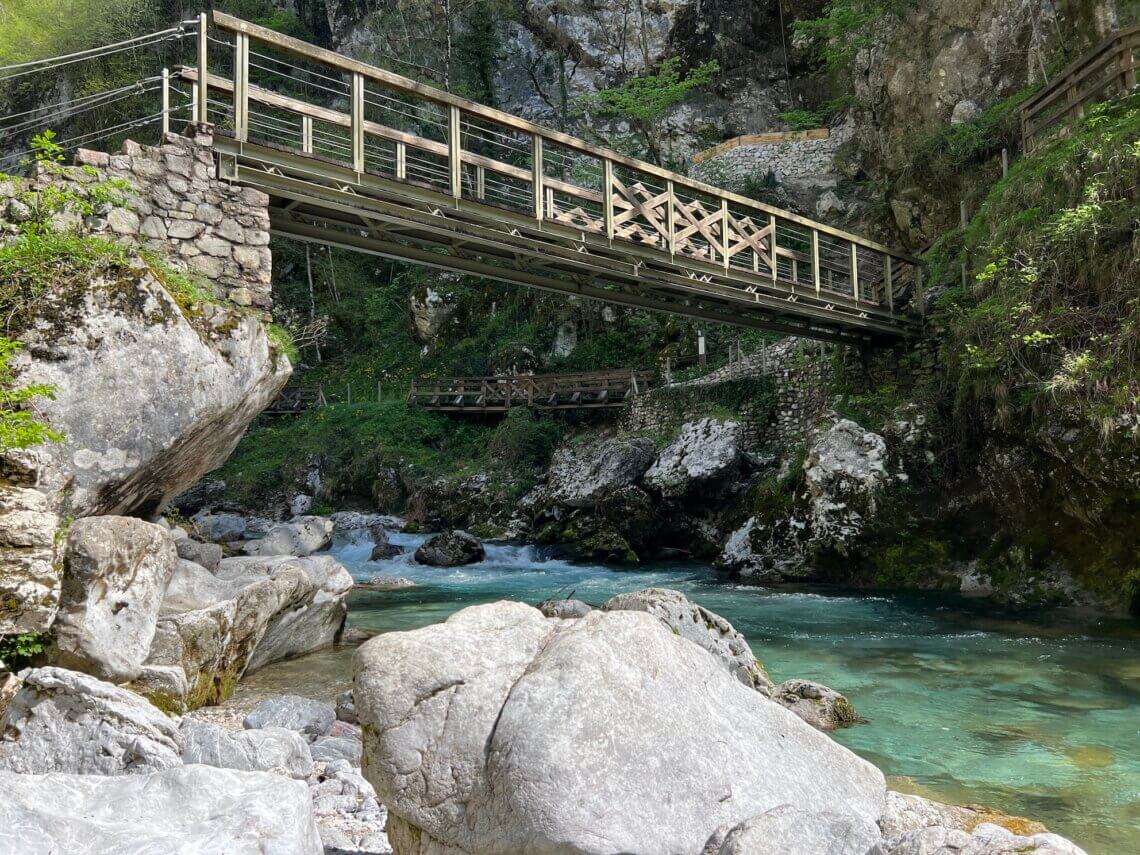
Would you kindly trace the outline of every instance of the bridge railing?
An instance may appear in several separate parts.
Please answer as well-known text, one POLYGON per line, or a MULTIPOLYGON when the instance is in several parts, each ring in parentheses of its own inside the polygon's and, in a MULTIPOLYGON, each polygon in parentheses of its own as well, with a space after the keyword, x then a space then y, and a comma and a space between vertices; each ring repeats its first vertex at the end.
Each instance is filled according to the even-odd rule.
POLYGON ((655 371, 618 371, 499 377, 456 377, 416 378, 411 384, 408 401, 426 408, 442 410, 504 411, 514 406, 527 406, 539 409, 597 409, 621 407, 632 396, 648 390, 657 384, 655 371))
POLYGON ((1068 123, 1080 118, 1087 107, 1095 103, 1128 94, 1137 85, 1137 70, 1140 66, 1140 23, 1117 32, 1061 71, 1049 84, 1024 102, 1021 107, 1022 138, 1025 152, 1030 153, 1040 145, 1064 130, 1068 123))
POLYGON ((878 243, 606 149, 219 12, 212 13, 220 38, 198 38, 222 50, 222 58, 199 52, 198 67, 180 72, 195 84, 197 118, 230 129, 238 142, 257 142, 348 165, 358 174, 373 174, 533 217, 538 224, 552 223, 597 235, 641 253, 639 263, 681 262, 696 275, 721 272, 748 290, 787 295, 808 294, 876 315, 890 315, 907 303, 921 308, 921 276, 916 259, 878 243), (224 66, 228 58, 231 75, 201 74, 198 69, 224 66))

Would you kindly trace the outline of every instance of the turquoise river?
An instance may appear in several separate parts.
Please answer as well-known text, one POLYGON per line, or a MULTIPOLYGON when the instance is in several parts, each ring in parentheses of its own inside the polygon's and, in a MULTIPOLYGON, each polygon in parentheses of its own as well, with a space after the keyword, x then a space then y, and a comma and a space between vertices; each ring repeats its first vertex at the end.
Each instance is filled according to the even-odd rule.
MULTIPOLYGON (((618 592, 653 586, 674 588, 731 621, 745 635, 775 681, 799 676, 823 682, 846 694, 867 722, 835 732, 835 738, 882 768, 896 788, 958 803, 979 803, 1039 820, 1097 855, 1140 852, 1140 630, 1137 622, 1052 613, 1004 618, 961 599, 929 596, 867 596, 818 588, 770 589, 726 583, 708 565, 688 564, 619 571, 540 557, 532 548, 490 545, 485 562, 455 570, 417 566, 408 554, 382 562, 367 562, 371 544, 336 544, 333 551, 360 581, 380 574, 410 577, 418 587, 388 592, 362 590, 352 595, 348 625, 371 632, 409 630, 442 620, 464 606, 503 599, 531 602, 569 594, 597 605, 618 592)), ((342 646, 261 670, 242 685, 239 695, 289 691, 326 697, 349 683, 352 647, 342 646)), ((396 534, 392 542, 414 548, 423 538, 396 534)))

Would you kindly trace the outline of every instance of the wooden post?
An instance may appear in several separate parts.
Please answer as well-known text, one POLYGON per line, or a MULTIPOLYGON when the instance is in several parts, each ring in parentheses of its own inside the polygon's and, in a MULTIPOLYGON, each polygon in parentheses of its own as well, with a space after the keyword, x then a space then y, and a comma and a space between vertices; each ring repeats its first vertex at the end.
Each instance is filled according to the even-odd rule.
POLYGON ((819 243, 818 231, 814 229, 811 232, 811 248, 814 286, 817 297, 820 294, 821 286, 819 243))
POLYGON ((246 142, 248 138, 248 74, 249 66, 248 61, 249 39, 248 35, 238 31, 235 35, 234 50, 233 86, 233 107, 235 139, 239 142, 246 142))
POLYGON ((671 179, 666 181, 666 219, 668 235, 668 250, 671 256, 676 254, 676 221, 675 192, 674 183, 671 179))
POLYGON ((201 124, 208 124, 208 59, 207 54, 208 44, 207 13, 201 13, 199 17, 197 54, 198 62, 198 77, 196 89, 197 101, 196 108, 196 119, 201 124))
MULTIPOLYGON (((965 229, 968 224, 968 215, 967 206, 965 200, 960 200, 960 228, 965 229)), ((961 268, 961 284, 964 289, 967 285, 967 265, 964 259, 961 268)))
POLYGON ((723 265, 726 271, 730 268, 730 236, 729 232, 730 224, 727 199, 721 199, 721 231, 722 245, 723 265))
POLYGON ((480 200, 484 200, 486 191, 485 174, 485 168, 480 165, 476 167, 476 198, 480 200))
POLYGON ((857 246, 853 241, 850 245, 850 271, 853 297, 856 303, 860 300, 860 292, 858 276, 858 265, 857 246))
POLYGON ((169 70, 163 67, 162 74, 162 123, 161 130, 163 138, 170 132, 170 101, 169 70))
POLYGON ((603 216, 606 236, 608 240, 613 240, 615 235, 613 193, 613 162, 607 158, 603 162, 603 186, 602 190, 603 202, 603 216))
POLYGON ((302 116, 302 152, 308 154, 313 154, 313 122, 312 117, 306 116, 302 116))
POLYGON ((365 170, 364 133, 364 79, 362 74, 354 72, 352 76, 351 125, 353 168, 354 172, 362 174, 365 170))
POLYGON ((382 385, 381 381, 377 381, 377 401, 379 404, 382 400, 382 385))
POLYGON ((1002 169, 1002 177, 1004 178, 1008 176, 1009 166, 1009 154, 1007 148, 1003 148, 1001 153, 1002 169))
POLYGON ((923 272, 921 264, 915 263, 915 294, 918 305, 919 313, 925 316, 925 297, 923 283, 923 272))
POLYGON ((544 205, 545 201, 544 184, 543 149, 543 138, 537 134, 532 137, 532 181, 533 209, 536 219, 541 222, 544 218, 544 205))
POLYGON ((407 176, 407 168, 406 145, 404 142, 397 142, 395 146, 395 177, 399 180, 406 180, 407 176))
POLYGON ((703 330, 698 330, 698 360, 700 368, 703 369, 706 367, 706 345, 705 336, 703 330))
POLYGON ((770 236, 770 244, 769 242, 773 284, 775 284, 778 277, 776 219, 774 214, 769 214, 770 236))
POLYGON ((452 197, 456 199, 461 198, 462 192, 461 141, 461 114, 459 108, 453 105, 450 109, 449 134, 449 146, 448 151, 450 175, 450 188, 452 197))
POLYGON ((884 268, 884 283, 889 311, 893 314, 894 309, 893 300, 893 273, 892 269, 893 259, 888 253, 884 257, 885 261, 884 268))
POLYGON ((346 386, 347 404, 351 405, 352 401, 352 387, 350 382, 346 386))

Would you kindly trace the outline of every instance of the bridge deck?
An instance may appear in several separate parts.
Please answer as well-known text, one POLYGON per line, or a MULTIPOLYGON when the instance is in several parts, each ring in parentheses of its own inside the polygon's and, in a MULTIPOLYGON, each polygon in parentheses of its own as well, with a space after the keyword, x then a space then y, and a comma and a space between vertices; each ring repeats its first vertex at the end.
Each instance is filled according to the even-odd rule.
MULTIPOLYGON (((513 283, 712 320, 828 340, 860 343, 909 335, 921 305, 921 277, 915 258, 849 233, 705 184, 215 11, 215 27, 232 36, 232 79, 183 68, 181 75, 195 84, 198 121, 215 120, 222 176, 266 191, 270 198, 273 234, 338 246, 513 283)), ((199 67, 224 64, 200 52, 199 67)))
POLYGON ((646 371, 612 371, 602 372, 467 378, 419 378, 413 381, 408 400, 426 409, 447 412, 504 412, 518 405, 543 410, 615 409, 625 406, 631 397, 655 385, 654 373, 646 371))

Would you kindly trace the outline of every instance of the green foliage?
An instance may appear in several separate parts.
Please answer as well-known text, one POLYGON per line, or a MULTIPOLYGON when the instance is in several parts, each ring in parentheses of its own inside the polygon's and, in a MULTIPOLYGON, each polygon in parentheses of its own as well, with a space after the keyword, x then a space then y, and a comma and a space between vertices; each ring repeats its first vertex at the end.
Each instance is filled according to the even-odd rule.
POLYGON ((17 635, 5 636, 0 636, 0 659, 10 671, 15 672, 27 666, 33 658, 43 652, 45 636, 41 634, 26 633, 17 635))
POLYGON ((817 58, 825 71, 835 77, 845 74, 859 51, 870 47, 878 30, 882 27, 883 19, 889 16, 898 17, 912 5, 912 0, 830 0, 819 18, 799 20, 792 23, 792 29, 796 34, 810 39, 815 49, 817 58))
POLYGON ((62 433, 54 430, 37 418, 32 408, 36 399, 43 398, 54 399, 54 387, 43 384, 31 384, 14 388, 14 372, 11 360, 22 347, 21 343, 0 335, 0 452, 31 447, 46 442, 61 442, 64 438, 62 433))
POLYGON ((709 61, 687 71, 682 71, 680 57, 671 57, 662 61, 655 72, 628 80, 619 85, 602 90, 582 100, 586 110, 593 110, 602 116, 627 120, 637 129, 651 156, 659 162, 660 153, 653 135, 653 125, 668 109, 684 101, 690 93, 711 83, 719 71, 719 66, 715 60, 709 61))
POLYGON ((949 330, 943 355, 956 386, 958 405, 991 417, 999 425, 1038 420, 1050 413, 1077 413, 1105 436, 1134 434, 1140 424, 1140 392, 1135 385, 1140 372, 1140 266, 1135 239, 1140 213, 1136 176, 1140 165, 1140 95, 1095 108, 1071 134, 1015 164, 1008 178, 994 187, 964 235, 937 247, 934 273, 949 285, 962 261, 980 270, 969 288, 954 284, 936 305, 949 330))
POLYGON ((300 352, 296 345, 290 332, 284 327, 276 323, 270 323, 265 327, 268 338, 273 345, 293 363, 300 360, 300 352))
POLYGON ((946 567, 949 559, 948 549, 943 542, 919 536, 905 535, 902 539, 884 548, 872 556, 876 584, 888 587, 912 587, 922 584, 935 577, 946 567))
POLYGON ((779 113, 777 117, 793 131, 799 131, 813 129, 821 127, 824 121, 821 111, 798 109, 779 113))
POLYGON ((536 416, 524 407, 517 407, 510 410, 490 436, 488 451, 491 460, 516 468, 531 468, 541 466, 549 461, 562 435, 562 429, 558 422, 548 416, 536 416))

